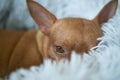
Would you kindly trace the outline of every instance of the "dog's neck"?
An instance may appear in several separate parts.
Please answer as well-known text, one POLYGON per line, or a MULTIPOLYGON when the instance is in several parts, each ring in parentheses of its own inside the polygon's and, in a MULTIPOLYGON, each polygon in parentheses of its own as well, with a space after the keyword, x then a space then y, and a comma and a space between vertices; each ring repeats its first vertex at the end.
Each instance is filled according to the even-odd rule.
POLYGON ((36 38, 38 49, 40 53, 40 55, 41 53, 43 57, 46 58, 48 57, 47 53, 46 49, 47 51, 48 45, 47 47, 48 43, 48 37, 43 34, 39 29, 36 36, 36 38))

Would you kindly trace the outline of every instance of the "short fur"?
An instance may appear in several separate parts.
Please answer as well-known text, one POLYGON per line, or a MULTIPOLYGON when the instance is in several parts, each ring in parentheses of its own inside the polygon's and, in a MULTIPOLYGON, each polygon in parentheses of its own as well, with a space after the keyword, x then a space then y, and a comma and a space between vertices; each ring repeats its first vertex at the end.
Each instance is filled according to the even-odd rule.
POLYGON ((84 52, 88 52, 90 49, 91 48, 98 44, 97 38, 102 36, 101 24, 105 22, 114 15, 116 10, 117 4, 117 0, 114 0, 108 3, 96 17, 96 18, 90 21, 91 20, 88 20, 80 18, 66 18, 57 20, 57 19, 53 14, 46 10, 46 9, 36 2, 31 0, 27 0, 28 8, 30 12, 31 15, 38 25, 39 25, 40 29, 41 30, 29 30, 25 32, 23 31, 17 32, 19 31, 14 31, 0 30, 0 76, 4 76, 17 69, 21 67, 28 68, 31 66, 36 65, 38 65, 42 63, 43 59, 49 58, 54 60, 58 61, 62 58, 65 58, 70 59, 70 55, 73 50, 81 54, 84 52), (58 46, 62 48, 63 52, 60 52, 56 50, 56 46, 57 48, 58 46))

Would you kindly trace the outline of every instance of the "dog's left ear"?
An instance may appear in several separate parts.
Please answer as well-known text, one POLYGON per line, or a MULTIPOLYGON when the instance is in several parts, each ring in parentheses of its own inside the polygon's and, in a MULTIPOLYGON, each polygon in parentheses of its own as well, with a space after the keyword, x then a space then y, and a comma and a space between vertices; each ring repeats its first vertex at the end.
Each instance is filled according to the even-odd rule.
POLYGON ((117 8, 118 2, 118 0, 114 0, 110 1, 107 5, 106 4, 99 14, 95 17, 93 21, 97 23, 98 23, 98 25, 104 24, 103 23, 108 21, 109 19, 110 18, 114 16, 117 8))

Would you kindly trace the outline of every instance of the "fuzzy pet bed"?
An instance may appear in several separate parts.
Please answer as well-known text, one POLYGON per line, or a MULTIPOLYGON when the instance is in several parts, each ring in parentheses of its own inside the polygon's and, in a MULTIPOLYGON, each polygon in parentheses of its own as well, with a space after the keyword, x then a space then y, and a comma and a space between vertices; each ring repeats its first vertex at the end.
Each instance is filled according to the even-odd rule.
MULTIPOLYGON (((97 47, 92 48, 89 54, 84 54, 82 57, 82 58, 73 51, 72 55, 71 56, 72 58, 70 62, 69 62, 66 60, 62 60, 58 63, 54 62, 51 62, 51 60, 45 60, 43 64, 39 66, 34 66, 29 69, 30 70, 21 69, 14 72, 9 76, 9 80, 120 80, 120 0, 119 1, 119 3, 117 11, 115 16, 108 21, 107 23, 103 24, 102 28, 104 35, 103 37, 97 39, 102 41, 96 46, 97 47), (97 48, 95 51, 92 49, 97 48)), ((96 15, 98 11, 96 11, 95 13, 96 15)), ((81 0, 78 2, 82 1, 84 0, 81 0)), ((99 9, 102 8, 101 6, 99 9)), ((91 18, 93 17, 88 17, 91 18)), ((83 17, 85 17, 84 15, 83 17)))

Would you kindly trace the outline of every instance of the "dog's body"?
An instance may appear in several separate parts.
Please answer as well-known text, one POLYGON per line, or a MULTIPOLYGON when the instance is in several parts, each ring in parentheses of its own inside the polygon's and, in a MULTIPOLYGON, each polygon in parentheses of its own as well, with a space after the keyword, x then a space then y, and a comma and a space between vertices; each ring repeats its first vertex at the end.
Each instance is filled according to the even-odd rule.
POLYGON ((17 68, 19 68, 23 66, 23 64, 25 68, 29 68, 27 67, 34 65, 32 64, 36 65, 40 64, 42 61, 42 56, 38 49, 37 42, 36 38, 37 30, 31 30, 26 32, 12 31, 1 31, 0 29, 0 36, 4 36, 2 37, 0 37, 0 75, 4 75, 17 68))
POLYGON ((27 0, 29 10, 32 16, 40 28, 40 30, 19 31, 10 31, 0 30, 0 76, 4 76, 8 74, 14 70, 22 67, 27 68, 34 65, 38 65, 42 63, 43 59, 48 58, 54 59, 54 60, 58 61, 62 58, 65 58, 70 59, 70 54, 73 50, 77 52, 78 53, 88 52, 90 49, 92 47, 98 44, 97 38, 102 36, 102 30, 100 29, 100 25, 104 22, 105 22, 114 15, 116 10, 117 4, 117 0, 111 2, 107 4, 97 17, 91 21, 89 20, 78 18, 66 18, 58 20, 57 20, 55 16, 53 15, 48 11, 40 5, 33 1, 29 0, 27 0))

